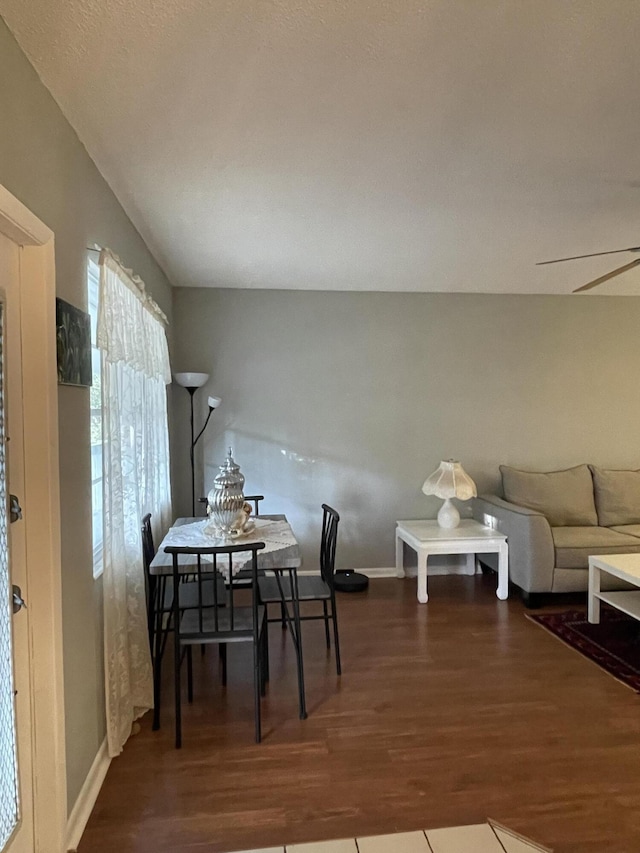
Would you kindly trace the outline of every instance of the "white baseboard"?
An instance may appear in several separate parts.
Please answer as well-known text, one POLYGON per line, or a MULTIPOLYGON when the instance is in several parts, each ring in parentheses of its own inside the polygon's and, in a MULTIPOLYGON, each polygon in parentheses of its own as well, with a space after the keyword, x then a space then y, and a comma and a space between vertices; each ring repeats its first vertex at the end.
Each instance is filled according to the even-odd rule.
MULTIPOLYGON (((439 564, 429 561, 428 577, 443 575, 469 575, 465 565, 439 564)), ((397 577, 397 575, 395 567, 377 567, 379 568, 363 569, 359 568, 356 571, 372 579, 397 577)), ((405 577, 412 578, 417 578, 417 568, 414 566, 405 567, 405 577)))
MULTIPOLYGON (((428 576, 459 575, 471 576, 465 564, 439 563, 435 561, 431 562, 433 558, 429 558, 428 569, 428 576)), ((414 566, 407 566, 405 569, 405 576, 411 578, 417 577, 417 568, 414 566)), ((395 569, 394 574, 395 577, 395 569)))
MULTIPOLYGON (((466 562, 453 559, 449 557, 441 557, 435 555, 429 558, 428 571, 428 576, 447 575, 468 575, 468 571, 466 566, 466 562)), ((392 567, 358 568, 353 570, 365 575, 371 579, 397 577, 396 569, 395 566, 392 567)), ((405 566, 405 577, 417 577, 417 570, 416 566, 405 566)), ((299 576, 310 575, 318 575, 318 570, 307 569, 307 570, 302 569, 298 571, 299 576)))
POLYGON ((395 567, 375 567, 373 568, 358 568, 356 571, 366 576, 371 579, 382 578, 397 577, 395 567))
POLYGON ((112 759, 108 755, 107 741, 106 736, 98 751, 67 821, 66 846, 67 851, 76 851, 89 818, 93 809, 112 759))
MULTIPOLYGON (((379 578, 396 577, 396 571, 395 567, 378 567, 374 568, 358 568, 353 570, 361 574, 363 574, 370 578, 379 578)), ((318 569, 300 569, 298 572, 298 576, 316 576, 320 573, 318 569)))

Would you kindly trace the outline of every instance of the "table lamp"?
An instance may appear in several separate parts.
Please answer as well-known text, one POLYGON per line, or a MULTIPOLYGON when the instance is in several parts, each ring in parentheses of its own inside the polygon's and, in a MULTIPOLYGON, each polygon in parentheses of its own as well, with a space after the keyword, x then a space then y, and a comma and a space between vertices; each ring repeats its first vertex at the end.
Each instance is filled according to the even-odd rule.
POLYGON ((425 495, 434 495, 445 500, 437 515, 438 526, 445 529, 451 529, 458 526, 460 519, 459 511, 451 501, 452 497, 462 500, 467 500, 477 495, 476 487, 474 482, 463 469, 459 462, 453 460, 441 461, 438 469, 431 474, 423 484, 422 490, 425 495))
POLYGON ((214 409, 218 407, 221 402, 221 398, 212 396, 208 397, 208 401, 209 411, 204 424, 198 435, 194 437, 194 405, 193 400, 195 392, 207 382, 209 375, 205 373, 192 372, 174 373, 174 380, 189 392, 190 396, 190 417, 191 435, 190 454, 191 474, 192 516, 195 517, 195 479, 194 450, 197 443, 204 432, 214 409))

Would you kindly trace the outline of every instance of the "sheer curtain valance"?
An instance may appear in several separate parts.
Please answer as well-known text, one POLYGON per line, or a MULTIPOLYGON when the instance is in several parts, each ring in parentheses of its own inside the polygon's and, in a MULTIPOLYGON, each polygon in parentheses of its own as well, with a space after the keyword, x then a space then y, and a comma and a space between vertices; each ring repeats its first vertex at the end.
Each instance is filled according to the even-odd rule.
POLYGON ((147 625, 146 591, 141 546, 141 519, 147 512, 152 514, 155 535, 160 538, 171 524, 170 472, 166 386, 172 379, 162 313, 144 291, 144 286, 106 249, 100 254, 100 289, 97 336, 102 362, 103 508, 103 564, 104 640, 107 732, 109 755, 114 756, 120 752, 131 732, 133 722, 153 706, 152 672, 147 625))
POLYGON ((101 288, 97 341, 108 363, 122 362, 150 377, 162 378, 167 385, 171 382, 171 375, 167 341, 163 322, 167 319, 153 300, 146 294, 143 282, 123 267, 115 255, 104 249, 100 252, 101 288))

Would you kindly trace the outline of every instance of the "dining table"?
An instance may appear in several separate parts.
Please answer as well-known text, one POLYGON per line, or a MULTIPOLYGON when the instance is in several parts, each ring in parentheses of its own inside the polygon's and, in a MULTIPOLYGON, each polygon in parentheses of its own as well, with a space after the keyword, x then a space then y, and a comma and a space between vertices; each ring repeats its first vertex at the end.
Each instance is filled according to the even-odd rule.
MULTIPOLYGON (((307 717, 305 693, 301 627, 297 572, 301 565, 300 548, 290 524, 283 514, 254 516, 243 534, 236 536, 222 536, 217 534, 209 518, 184 517, 176 519, 162 540, 150 565, 149 572, 152 578, 173 577, 173 556, 164 550, 168 547, 183 547, 204 548, 216 546, 249 544, 262 541, 265 547, 258 554, 258 571, 273 574, 276 578, 281 598, 282 615, 292 640, 296 656, 300 720, 307 717), (291 595, 288 602, 282 583, 282 578, 285 573, 289 576, 291 595)), ((247 570, 251 562, 251 552, 233 554, 231 573, 235 577, 247 570)), ((189 566, 195 566, 199 557, 184 555, 180 568, 181 573, 189 575, 189 566)), ((203 570, 209 561, 213 570, 213 557, 201 556, 203 570)), ((154 676, 160 672, 161 654, 160 659, 154 662, 154 676)), ((159 726, 158 716, 154 721, 154 729, 159 726)), ((225 576, 225 583, 233 580, 225 576)))

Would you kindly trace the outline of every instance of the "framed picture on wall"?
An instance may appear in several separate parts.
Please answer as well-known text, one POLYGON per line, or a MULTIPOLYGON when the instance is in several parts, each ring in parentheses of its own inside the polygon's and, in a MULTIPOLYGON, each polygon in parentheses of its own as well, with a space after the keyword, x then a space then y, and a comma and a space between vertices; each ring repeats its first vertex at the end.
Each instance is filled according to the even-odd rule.
POLYGON ((90 329, 90 315, 59 298, 56 298, 56 333, 57 355, 57 372, 59 384, 89 387, 92 383, 91 344, 90 329))

